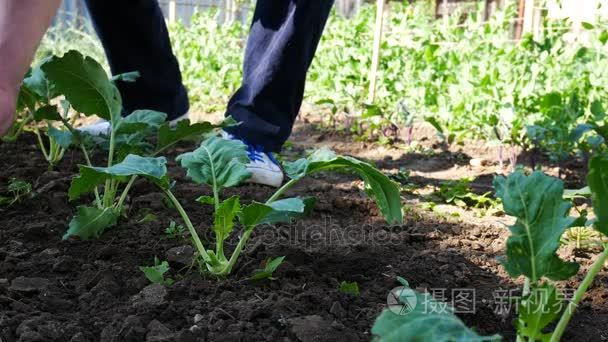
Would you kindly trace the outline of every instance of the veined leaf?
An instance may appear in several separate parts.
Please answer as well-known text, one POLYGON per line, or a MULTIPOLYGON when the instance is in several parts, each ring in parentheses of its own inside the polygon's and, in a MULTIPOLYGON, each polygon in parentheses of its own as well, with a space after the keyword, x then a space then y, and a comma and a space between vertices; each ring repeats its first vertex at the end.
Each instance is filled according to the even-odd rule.
POLYGON ((166 121, 167 115, 161 112, 150 110, 137 110, 132 113, 121 120, 116 131, 116 134, 130 134, 150 130, 158 129, 166 121))
POLYGON ((164 276, 170 269, 169 265, 167 261, 160 262, 156 257, 155 259, 155 266, 151 266, 145 267, 143 266, 139 267, 149 281, 156 284, 166 285, 169 286, 173 284, 173 280, 164 276))
POLYGON ((94 207, 79 206, 76 214, 69 224, 69 229, 62 238, 65 240, 72 236, 77 236, 84 240, 87 240, 99 237, 106 229, 115 225, 120 214, 112 208, 99 209, 94 207))
POLYGON ((110 80, 102 66, 92 58, 83 56, 80 52, 72 50, 60 57, 53 56, 41 65, 41 69, 52 86, 54 91, 65 96, 75 110, 86 115, 97 115, 109 121, 119 121, 122 103, 119 91, 110 80))
POLYGON ((136 175, 144 177, 158 184, 163 187, 169 187, 166 164, 166 159, 163 157, 154 158, 150 157, 143 157, 135 155, 128 155, 122 162, 109 167, 91 167, 80 165, 80 175, 72 181, 69 191, 69 197, 71 201, 81 196, 81 194, 89 192, 107 179, 116 179, 123 180, 127 177, 136 175))
POLYGON ((52 139, 60 146, 65 149, 69 148, 73 141, 73 133, 68 130, 60 130, 52 126, 49 126, 47 133, 48 136, 52 139))
POLYGON ((406 281, 398 291, 391 291, 396 297, 389 309, 383 311, 376 320, 371 331, 375 341, 390 342, 412 341, 425 342, 465 342, 500 341, 500 336, 482 337, 469 328, 444 304, 437 301, 428 293, 420 293, 409 288, 406 281))
POLYGON ((258 224, 262 224, 291 223, 293 220, 304 216, 311 211, 316 203, 316 199, 314 197, 302 198, 290 198, 278 200, 271 203, 269 205, 272 209, 258 224))
POLYGON ((47 105, 37 109, 34 113, 34 118, 36 121, 51 120, 56 121, 61 120, 61 117, 59 112, 58 111, 57 106, 53 105, 47 105))
POLYGON ((564 189, 562 181, 537 171, 528 176, 520 169, 505 178, 501 176, 497 177, 494 182, 497 197, 501 198, 505 213, 517 218, 516 223, 510 227, 512 235, 508 238, 506 256, 501 262, 509 274, 513 277, 523 275, 529 278, 534 284, 544 276, 554 280, 561 280, 569 278, 578 271, 579 264, 561 260, 556 254, 562 233, 573 224, 574 218, 567 216, 572 205, 563 199, 564 189))
POLYGON ((45 75, 44 71, 41 69, 41 65, 49 61, 52 57, 48 57, 43 60, 40 65, 32 69, 28 76, 24 78, 23 84, 30 90, 36 94, 40 98, 42 102, 47 103, 54 97, 58 96, 53 89, 45 75))
POLYGON ((562 308, 562 303, 558 295, 558 291, 553 285, 547 284, 532 288, 530 294, 521 300, 518 310, 519 315, 515 323, 518 334, 523 337, 527 337, 531 341, 549 341, 551 334, 544 334, 543 330, 558 317, 562 308))
POLYGON ((238 215, 239 220, 242 225, 247 229, 252 229, 261 222, 267 215, 273 211, 273 208, 265 204, 257 202, 254 202, 242 208, 241 212, 238 215))
POLYGON ((587 179, 592 195, 592 203, 597 220, 595 224, 596 229, 608 237, 608 155, 594 156, 590 161, 587 179))
POLYGON ((191 124, 189 120, 185 120, 179 121, 174 127, 169 123, 164 124, 159 128, 156 150, 158 151, 163 150, 179 141, 199 138, 211 132, 217 128, 225 128, 239 125, 232 117, 227 117, 219 125, 213 125, 208 122, 195 123, 191 124))
POLYGON ((178 156, 177 161, 181 163, 181 166, 187 170, 187 175, 195 182, 199 184, 207 184, 218 190, 224 188, 238 185, 251 176, 251 173, 245 168, 249 160, 246 150, 246 145, 239 141, 225 139, 217 137, 212 137, 205 140, 197 150, 178 156))
POLYGON ((214 230, 217 240, 223 241, 229 236, 232 231, 234 227, 234 220, 236 216, 239 212, 241 208, 239 198, 238 196, 233 196, 220 203, 219 207, 216 209, 214 217, 214 230))
POLYGON ((403 219, 401 199, 398 185, 381 172, 371 165, 351 157, 343 156, 338 156, 332 151, 328 149, 320 149, 313 153, 310 157, 301 159, 294 162, 284 164, 284 168, 288 176, 293 179, 300 179, 315 172, 325 170, 332 169, 345 170, 354 172, 365 182, 367 194, 374 199, 383 215, 386 220, 390 223, 402 223, 403 219))

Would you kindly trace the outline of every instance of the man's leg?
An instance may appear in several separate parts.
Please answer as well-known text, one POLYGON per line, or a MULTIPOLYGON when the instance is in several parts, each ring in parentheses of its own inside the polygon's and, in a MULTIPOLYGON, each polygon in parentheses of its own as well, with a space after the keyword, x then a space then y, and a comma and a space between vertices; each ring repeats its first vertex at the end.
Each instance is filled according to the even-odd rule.
POLYGON ((304 90, 306 75, 313 58, 334 0, 258 0, 248 41, 245 58, 243 82, 241 87, 234 95, 228 105, 227 113, 243 124, 228 131, 252 144, 264 147, 267 152, 278 151, 291 133, 293 124, 301 106, 304 90))
POLYGON ((35 51, 57 10, 60 0, 1 0, 0 5, 0 135, 4 134, 11 126, 15 112, 15 106, 20 85, 25 74, 32 61, 35 51))
POLYGON ((142 76, 134 83, 119 82, 118 86, 123 99, 124 110, 128 113, 138 109, 151 109, 167 113, 170 120, 180 117, 188 111, 189 105, 186 89, 183 85, 178 63, 173 53, 165 21, 157 0, 85 0, 94 24, 106 52, 113 75, 138 70, 142 76))

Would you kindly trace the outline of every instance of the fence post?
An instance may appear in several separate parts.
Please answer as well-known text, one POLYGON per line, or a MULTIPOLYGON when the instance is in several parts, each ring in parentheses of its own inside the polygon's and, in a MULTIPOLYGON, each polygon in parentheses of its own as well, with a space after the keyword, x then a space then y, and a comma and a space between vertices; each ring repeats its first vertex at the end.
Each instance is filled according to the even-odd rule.
POLYGON ((534 10, 535 1, 533 0, 525 0, 524 6, 523 25, 523 34, 529 33, 533 31, 534 23, 534 14, 535 8, 534 10))
POLYGON ((174 22, 176 21, 176 1, 174 0, 170 0, 169 3, 169 22, 173 23, 174 22))
POLYGON ((382 33, 383 24, 384 4, 384 0, 377 0, 377 7, 373 46, 371 66, 369 76, 369 86, 368 103, 371 104, 375 101, 377 72, 379 66, 380 52, 382 33))

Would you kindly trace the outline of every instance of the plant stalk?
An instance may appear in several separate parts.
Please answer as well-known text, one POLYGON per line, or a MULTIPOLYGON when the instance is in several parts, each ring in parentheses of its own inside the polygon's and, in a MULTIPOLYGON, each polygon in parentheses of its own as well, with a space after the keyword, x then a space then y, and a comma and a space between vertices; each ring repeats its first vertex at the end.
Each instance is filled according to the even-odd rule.
POLYGON ((592 283, 596 276, 603 267, 605 262, 608 260, 608 244, 604 246, 604 250, 593 264, 582 282, 576 291, 572 300, 568 305, 562 315, 551 337, 550 342, 559 342, 576 308, 582 299, 586 291, 592 283))
POLYGON ((187 227, 190 233, 196 247, 199 253, 203 258, 206 262, 211 260, 195 229, 192 223, 187 214, 177 199, 172 193, 171 191, 163 188, 161 188, 166 195, 170 200, 178 211, 187 227))
POLYGON ((267 200, 266 204, 269 204, 279 199, 283 194, 286 191, 294 185, 299 179, 291 179, 279 189, 267 200))

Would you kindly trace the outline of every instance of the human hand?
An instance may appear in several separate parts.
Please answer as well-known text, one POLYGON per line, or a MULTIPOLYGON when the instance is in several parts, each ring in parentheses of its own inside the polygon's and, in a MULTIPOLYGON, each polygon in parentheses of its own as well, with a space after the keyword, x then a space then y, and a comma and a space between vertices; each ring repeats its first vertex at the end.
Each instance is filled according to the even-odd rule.
POLYGON ((18 94, 14 91, 4 91, 0 88, 0 136, 2 136, 9 130, 13 123, 15 115, 16 109, 16 102, 18 94))

